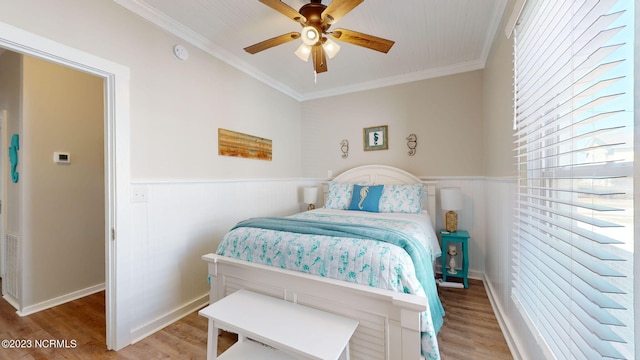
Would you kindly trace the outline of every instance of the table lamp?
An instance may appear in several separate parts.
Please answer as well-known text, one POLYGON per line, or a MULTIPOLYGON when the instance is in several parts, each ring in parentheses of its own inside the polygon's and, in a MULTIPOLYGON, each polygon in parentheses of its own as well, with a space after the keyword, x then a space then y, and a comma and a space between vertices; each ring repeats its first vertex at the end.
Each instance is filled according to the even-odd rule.
POLYGON ((317 200, 318 192, 318 188, 316 187, 305 187, 304 190, 304 202, 308 204, 308 210, 312 210, 315 209, 315 204, 317 200))
POLYGON ((445 220, 445 229, 450 232, 456 232, 457 228, 458 216, 456 212, 457 210, 461 210, 463 207, 462 194, 460 188, 443 188, 440 190, 441 196, 441 208, 446 211, 445 220))

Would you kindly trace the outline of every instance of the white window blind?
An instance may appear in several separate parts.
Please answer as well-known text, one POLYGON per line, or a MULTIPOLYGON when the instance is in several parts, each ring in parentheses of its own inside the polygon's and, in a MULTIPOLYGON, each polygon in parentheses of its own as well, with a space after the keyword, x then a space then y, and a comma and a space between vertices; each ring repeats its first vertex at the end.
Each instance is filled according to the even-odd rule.
POLYGON ((546 353, 560 359, 634 359, 633 268, 633 182, 634 150, 633 87, 634 1, 598 0, 567 1, 547 0, 529 0, 524 8, 515 31, 515 153, 519 173, 513 255, 513 299, 534 333, 541 339, 546 353))

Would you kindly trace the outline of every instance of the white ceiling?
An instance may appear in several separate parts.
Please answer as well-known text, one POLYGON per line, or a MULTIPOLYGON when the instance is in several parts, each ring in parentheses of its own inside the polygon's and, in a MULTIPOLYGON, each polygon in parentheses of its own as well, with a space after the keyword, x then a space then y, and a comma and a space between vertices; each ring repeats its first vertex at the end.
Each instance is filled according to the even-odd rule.
MULTIPOLYGON (((317 75, 315 82, 312 61, 304 62, 293 54, 301 40, 295 40, 252 55, 245 52, 243 48, 266 39, 294 31, 300 31, 300 25, 278 12, 255 0, 113 0, 124 7, 192 44, 300 101, 430 78, 483 68, 503 13, 507 0, 366 0, 332 26, 361 32, 392 40, 396 43, 387 54, 350 44, 337 41, 341 46, 341 52, 332 59, 327 59, 328 71, 317 75)), ((296 10, 309 1, 300 0, 284 0, 287 4, 296 10)))

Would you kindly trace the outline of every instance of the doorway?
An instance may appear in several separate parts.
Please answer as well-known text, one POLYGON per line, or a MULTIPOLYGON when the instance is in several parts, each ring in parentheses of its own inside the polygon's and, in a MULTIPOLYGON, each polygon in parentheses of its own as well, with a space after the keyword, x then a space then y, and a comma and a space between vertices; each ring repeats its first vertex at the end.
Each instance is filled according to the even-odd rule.
MULTIPOLYGON (((14 76, 18 81, 0 82, 3 104, 11 110, 5 133, 11 136, 8 152, 11 156, 11 170, 5 178, 4 206, 7 223, 3 232, 7 275, 3 294, 7 300, 10 296, 18 306, 19 315, 28 315, 103 290, 105 281, 105 252, 103 235, 105 231, 104 166, 104 79, 99 77, 26 55, 5 51, 1 56, 0 74, 3 80, 14 76), (18 284, 17 290, 10 284, 18 284)), ((4 160, 7 152, 3 146, 1 153, 4 160)))
POLYGON ((117 262, 118 254, 126 254, 127 250, 126 246, 116 247, 116 241, 125 243, 130 237, 130 217, 129 192, 130 188, 129 133, 129 69, 123 66, 78 50, 17 28, 5 23, 0 22, 0 47, 19 53, 55 63, 104 78, 104 86, 105 122, 104 126, 105 188, 105 229, 104 234, 105 244, 106 336, 108 349, 118 350, 130 343, 130 332, 126 325, 126 313, 118 312, 115 305, 119 300, 124 299, 127 289, 120 290, 118 284, 118 274, 127 272, 129 264, 125 262, 117 262))
MULTIPOLYGON (((0 234, 5 234, 5 212, 2 206, 5 202, 4 194, 6 193, 5 188, 5 171, 4 165, 5 163, 4 158, 5 154, 4 151, 6 140, 6 133, 7 109, 1 109, 0 112, 0 234)), ((6 278, 6 266, 5 261, 6 253, 4 239, 0 235, 0 279, 6 278)), ((6 285, 2 285, 1 293, 4 294, 6 285)))

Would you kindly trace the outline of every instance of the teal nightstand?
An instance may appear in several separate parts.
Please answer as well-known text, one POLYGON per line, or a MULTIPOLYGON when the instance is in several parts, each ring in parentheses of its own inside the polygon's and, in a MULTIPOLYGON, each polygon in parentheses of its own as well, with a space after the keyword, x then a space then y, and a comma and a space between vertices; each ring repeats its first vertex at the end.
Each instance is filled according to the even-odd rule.
MULTIPOLYGON (((469 265, 468 256, 468 240, 470 236, 468 232, 464 230, 459 230, 455 232, 447 233, 445 229, 440 231, 442 242, 442 254, 441 258, 442 270, 442 280, 446 282, 447 277, 455 277, 463 279, 464 287, 468 289, 468 269, 469 265), (454 242, 460 243, 460 250, 462 253, 462 264, 456 264, 455 274, 449 273, 449 262, 450 258, 448 254, 448 247, 450 243, 456 243, 454 242), (459 265, 462 269, 457 269, 459 265)), ((455 257, 459 258, 461 257, 457 256, 455 257)))

